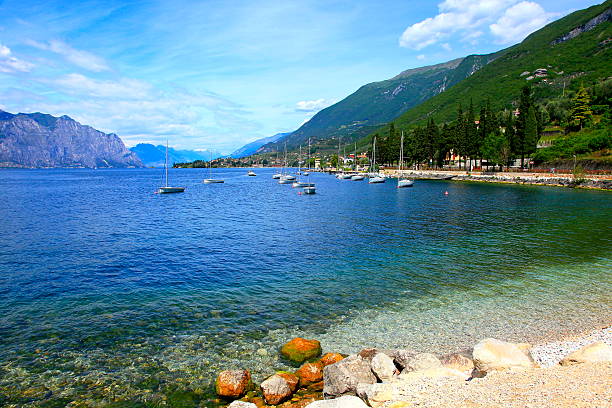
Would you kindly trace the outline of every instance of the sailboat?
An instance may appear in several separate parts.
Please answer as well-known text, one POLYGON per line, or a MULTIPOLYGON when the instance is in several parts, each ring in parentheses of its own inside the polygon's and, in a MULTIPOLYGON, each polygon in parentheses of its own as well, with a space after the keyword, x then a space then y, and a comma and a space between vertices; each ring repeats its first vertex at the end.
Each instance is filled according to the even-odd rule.
MULTIPOLYGON (((283 174, 280 178, 278 182, 280 184, 290 184, 295 180, 294 176, 287 173, 288 174, 283 174)), ((287 151, 286 140, 285 142, 285 150, 284 167, 287 166, 287 151)))
MULTIPOLYGON (((365 179, 365 176, 362 174, 354 174, 351 176, 351 180, 354 181, 361 181, 365 179)), ((356 146, 356 141, 355 144, 353 159, 353 169, 356 173, 357 170, 357 166, 356 165, 357 161, 356 146)))
POLYGON ((303 172, 302 174, 305 176, 309 176, 310 170, 310 156, 311 144, 311 140, 309 137, 308 142, 308 171, 303 172))
POLYGON ((212 178, 212 151, 208 153, 210 153, 210 159, 208 164, 209 174, 209 178, 208 178, 203 181, 205 184, 220 183, 224 183, 224 180, 222 179, 216 179, 212 178))
MULTIPOLYGON (((316 192, 315 184, 314 183, 310 183, 310 173, 308 172, 306 173, 307 177, 307 182, 302 184, 304 184, 303 193, 306 194, 315 194, 316 192)), ((308 160, 309 164, 310 162, 310 139, 309 139, 308 160)))
MULTIPOLYGON (((372 158, 372 162, 371 171, 374 172, 376 168, 375 166, 376 162, 376 137, 374 137, 373 143, 372 158)), ((376 174, 368 180, 370 184, 380 183, 384 183, 386 179, 379 174, 376 174)))
POLYGON ((300 175, 304 173, 301 172, 301 146, 300 147, 300 154, 298 158, 298 170, 297 175, 298 173, 297 181, 293 182, 292 187, 296 188, 297 187, 309 187, 309 183, 303 182, 300 179, 300 175))
MULTIPOLYGON (((347 173, 345 172, 343 167, 343 169, 342 172, 338 173, 337 178, 340 179, 351 179, 352 175, 353 174, 347 173)), ((340 164, 340 145, 339 143, 338 158, 338 167, 340 164)), ((343 162, 346 155, 346 150, 344 146, 343 153, 343 162)))
MULTIPOLYGON (((280 179, 282 177, 282 173, 277 173, 279 172, 275 173, 272 177, 274 179, 280 179)), ((278 151, 278 147, 277 149, 276 162, 278 162, 278 156, 279 158, 278 151)))
POLYGON ((402 178, 401 172, 403 161, 403 148, 404 134, 402 130, 400 149, 400 156, 398 170, 398 177, 397 188, 401 188, 414 186, 413 185, 413 180, 402 178))
POLYGON ((168 184, 168 140, 167 142, 166 148, 165 165, 165 186, 159 188, 158 191, 159 194, 178 193, 183 192, 185 191, 185 187, 170 187, 168 184))

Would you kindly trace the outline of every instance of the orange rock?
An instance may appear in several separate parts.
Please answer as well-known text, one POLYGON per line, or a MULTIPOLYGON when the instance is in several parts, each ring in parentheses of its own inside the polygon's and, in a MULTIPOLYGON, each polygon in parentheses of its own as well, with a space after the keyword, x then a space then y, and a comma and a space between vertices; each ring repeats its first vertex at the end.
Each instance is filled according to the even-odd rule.
POLYGON ((337 353, 327 353, 321 357, 320 362, 323 366, 324 367, 335 363, 343 359, 344 358, 341 354, 337 353))
POLYGON ((303 387, 323 380, 323 364, 320 362, 313 363, 304 363, 296 372, 296 374, 299 378, 299 385, 303 387))
POLYGON ((315 383, 310 385, 308 388, 309 391, 323 391, 324 386, 324 382, 322 381, 315 383))
POLYGON ((287 359, 296 363, 301 363, 312 358, 318 357, 322 351, 321 346, 319 341, 300 338, 294 338, 283 346, 281 349, 281 354, 287 359))
POLYGON ((293 374, 284 372, 280 372, 268 378, 261 383, 260 387, 264 398, 267 404, 276 405, 290 398, 296 390, 298 385, 299 380, 298 377, 293 374))
POLYGON ((222 397, 227 398, 237 399, 246 394, 251 385, 251 376, 249 370, 228 370, 220 372, 216 380, 215 386, 217 394, 222 397))

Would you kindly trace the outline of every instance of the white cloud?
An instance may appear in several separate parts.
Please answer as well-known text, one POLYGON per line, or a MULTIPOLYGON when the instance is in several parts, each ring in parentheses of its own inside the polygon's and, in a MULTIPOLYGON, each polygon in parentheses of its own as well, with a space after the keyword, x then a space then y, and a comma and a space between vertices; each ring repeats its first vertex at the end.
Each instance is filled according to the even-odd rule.
POLYGON ((126 78, 121 78, 117 80, 101 80, 93 79, 81 74, 72 73, 51 81, 61 86, 61 90, 67 93, 83 96, 106 98, 135 99, 147 98, 151 89, 149 84, 138 80, 126 78))
POLYGON ((488 26, 492 33, 502 41, 509 42, 516 40, 547 23, 550 17, 537 3, 517 0, 446 0, 438 5, 439 12, 436 16, 428 18, 412 25, 405 30, 399 40, 400 46, 416 50, 420 50, 426 47, 441 42, 457 33, 462 34, 462 40, 472 42, 483 34, 482 28, 488 26), (501 30, 508 29, 513 33, 502 34, 501 30))
POLYGON ((441 47, 447 51, 451 51, 452 49, 451 45, 448 43, 445 43, 441 44, 441 47))
POLYGON ((417 55, 417 60, 425 60, 426 56, 422 54, 421 55, 417 55))
POLYGON ((12 55, 12 51, 7 46, 0 44, 0 72, 8 73, 21 72, 30 72, 34 65, 34 64, 28 62, 17 58, 12 55))
POLYGON ((321 99, 314 100, 300 101, 296 103, 295 111, 302 112, 317 112, 333 104, 325 99, 321 98, 321 99))
POLYGON ((490 29, 499 44, 510 44, 520 42, 531 33, 547 24, 554 15, 546 12, 538 3, 524 1, 509 8, 505 12, 495 23, 490 25, 490 29))
POLYGON ((109 71, 110 68, 104 59, 89 52, 76 49, 62 41, 56 40, 52 40, 47 43, 42 43, 34 41, 28 41, 27 43, 39 49, 50 51, 63 56, 67 60, 77 66, 94 72, 109 71))

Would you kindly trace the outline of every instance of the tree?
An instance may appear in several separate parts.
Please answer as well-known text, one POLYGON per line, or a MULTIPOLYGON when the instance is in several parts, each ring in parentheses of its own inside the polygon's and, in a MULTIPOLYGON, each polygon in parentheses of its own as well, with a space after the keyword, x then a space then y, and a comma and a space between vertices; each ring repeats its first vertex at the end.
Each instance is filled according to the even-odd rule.
POLYGON ((485 138, 481 150, 482 157, 483 157, 490 163, 501 166, 507 161, 507 157, 509 150, 509 145, 505 135, 498 131, 489 133, 485 138))
POLYGON ((459 167, 461 167, 461 156, 466 156, 466 149, 464 137, 465 137, 465 119, 463 113, 461 104, 459 104, 458 109, 457 118, 455 122, 453 127, 454 131, 454 149, 456 153, 459 158, 459 167))
POLYGON ((330 159, 330 166, 337 169, 338 167, 338 156, 337 154, 333 154, 330 159))
MULTIPOLYGON (((519 115, 516 124, 516 142, 513 147, 514 152, 521 157, 521 168, 523 168, 525 155, 530 152, 530 142, 529 138, 534 135, 527 135, 527 125, 528 117, 531 117, 530 108, 533 108, 533 104, 531 96, 531 88, 526 84, 521 90, 519 105, 519 115)), ((529 125, 535 125, 535 132, 537 135, 537 120, 535 117, 535 111, 532 111, 534 121, 529 125)), ((530 132, 534 129, 530 128, 530 132)))
POLYGON ((590 104, 590 98, 584 86, 582 85, 572 100, 572 108, 570 118, 570 124, 578 129, 582 129, 585 124, 589 121, 592 115, 592 112, 590 104))

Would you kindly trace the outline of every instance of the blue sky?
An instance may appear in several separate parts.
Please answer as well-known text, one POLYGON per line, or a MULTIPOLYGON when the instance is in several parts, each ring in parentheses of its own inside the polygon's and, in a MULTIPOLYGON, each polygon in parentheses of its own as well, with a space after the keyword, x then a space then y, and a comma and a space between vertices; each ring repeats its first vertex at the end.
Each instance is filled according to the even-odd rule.
POLYGON ((513 0, 363 1, 320 0, 278 1, 116 1, 108 0, 58 1, 0 0, 0 108, 12 112, 43 112, 59 115, 65 114, 101 130, 118 133, 128 145, 144 142, 160 143, 167 139, 178 148, 200 149, 213 148, 225 153, 258 138, 296 129, 321 109, 342 99, 366 83, 391 78, 405 69, 442 62, 474 53, 487 53, 512 45, 547 23, 568 13, 601 2, 576 0, 513 0))

